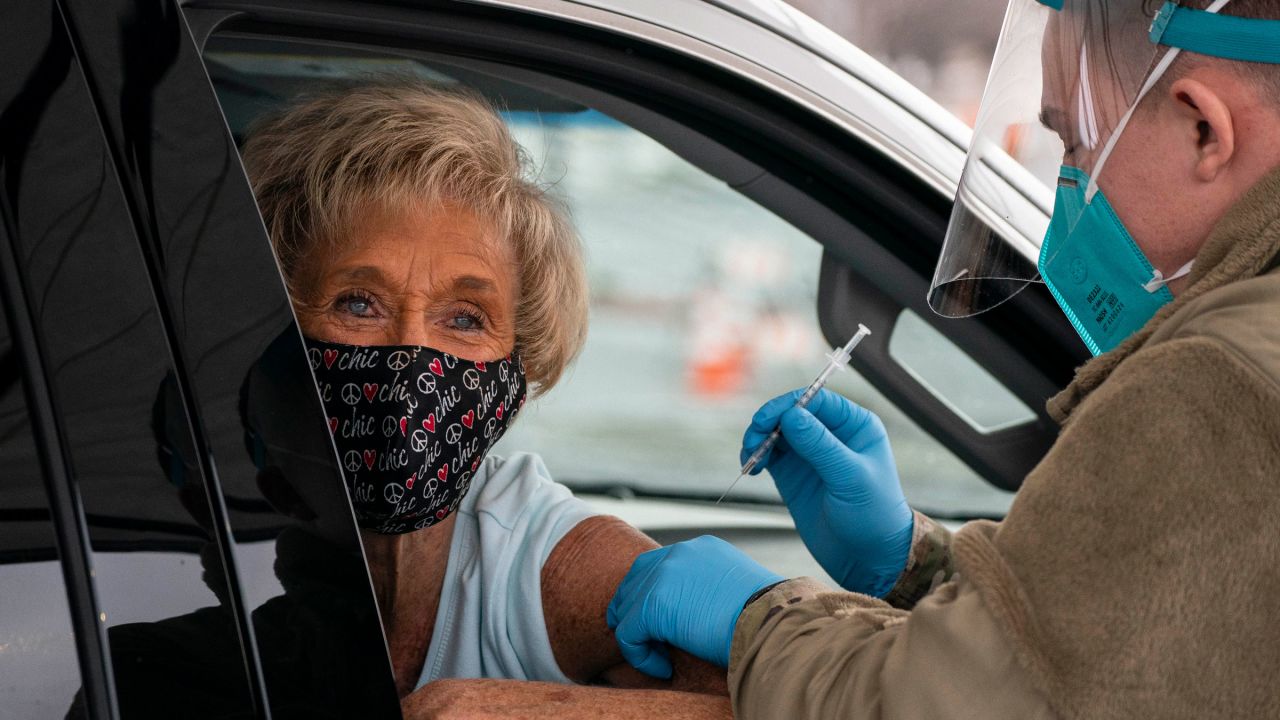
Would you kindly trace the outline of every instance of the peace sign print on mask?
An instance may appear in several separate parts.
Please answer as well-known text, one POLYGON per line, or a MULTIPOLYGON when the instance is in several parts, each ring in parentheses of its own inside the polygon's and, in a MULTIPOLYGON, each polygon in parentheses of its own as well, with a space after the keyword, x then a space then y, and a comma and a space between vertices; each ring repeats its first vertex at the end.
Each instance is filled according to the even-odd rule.
POLYGON ((318 386, 339 389, 336 397, 322 392, 332 434, 359 525, 376 532, 392 534, 426 528, 444 519, 460 505, 485 454, 497 442, 523 405, 526 391, 525 371, 517 353, 498 360, 473 362, 422 346, 354 346, 305 338, 310 364, 318 386), (374 492, 351 493, 351 488, 371 486, 374 492))

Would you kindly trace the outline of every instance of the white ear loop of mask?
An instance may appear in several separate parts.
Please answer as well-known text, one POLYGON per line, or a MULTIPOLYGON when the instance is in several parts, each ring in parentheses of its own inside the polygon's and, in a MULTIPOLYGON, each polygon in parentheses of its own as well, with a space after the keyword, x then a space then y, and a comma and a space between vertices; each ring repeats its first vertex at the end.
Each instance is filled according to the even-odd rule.
POLYGON ((1088 58, 1088 44, 1082 44, 1079 65, 1079 84, 1080 90, 1077 94, 1077 124, 1082 135, 1080 142, 1089 150, 1094 149, 1098 143, 1099 135, 1097 124, 1097 119, 1092 97, 1088 58))
POLYGON ((1195 261, 1193 260, 1188 262, 1168 277, 1164 277, 1160 270, 1154 269, 1152 279, 1142 286, 1149 293, 1154 293, 1169 283, 1174 281, 1189 274, 1195 261))
POLYGON ((1090 178, 1085 195, 1086 204, 1091 202, 1098 189, 1097 179, 1100 175, 1119 138, 1142 100, 1152 87, 1156 84, 1176 58, 1180 52, 1180 48, 1172 48, 1163 57, 1143 85, 1134 101, 1123 116, 1103 147, 1093 171, 1089 174, 1090 178))
MULTIPOLYGON (((1089 175, 1089 181, 1085 194, 1085 204, 1090 203, 1098 190, 1098 178, 1121 135, 1141 101, 1167 71, 1182 50, 1175 47, 1168 50, 1147 78, 1133 102, 1121 119, 1103 147, 1093 171, 1089 175)), ((1154 270, 1152 279, 1144 285, 1144 289, 1150 293, 1157 291, 1168 283, 1184 276, 1190 272, 1194 260, 1187 263, 1167 278, 1158 269, 1154 270)), ((1215 0, 1204 12, 1217 13, 1231 1, 1229 0, 1215 0)), ((1090 87, 1082 85, 1082 92, 1091 93, 1090 87)))

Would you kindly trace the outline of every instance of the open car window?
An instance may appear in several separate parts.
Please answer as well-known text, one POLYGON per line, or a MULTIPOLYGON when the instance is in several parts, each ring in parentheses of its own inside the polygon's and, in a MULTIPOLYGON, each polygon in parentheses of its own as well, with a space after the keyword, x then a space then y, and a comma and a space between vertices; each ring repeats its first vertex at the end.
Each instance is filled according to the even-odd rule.
MULTIPOLYGON (((741 435, 754 410, 769 397, 809 383, 830 347, 820 330, 816 306, 823 247, 798 227, 732 187, 725 174, 760 172, 747 166, 703 169, 684 157, 699 152, 692 135, 680 139, 680 152, 588 102, 516 80, 521 71, 487 63, 483 70, 434 55, 327 47, 319 43, 213 37, 205 57, 233 132, 242 143, 254 118, 310 87, 326 84, 355 84, 376 74, 408 74, 442 84, 470 87, 490 98, 501 111, 542 178, 569 207, 585 245, 591 289, 591 328, 583 354, 554 390, 530 406, 494 452, 532 451, 542 454, 555 478, 582 491, 625 490, 692 500, 715 500, 736 476, 741 435)), ((879 413, 888 428, 909 500, 919 508, 951 516, 1000 516, 1013 496, 990 485, 852 370, 831 381, 830 388, 879 413)), ((768 478, 744 479, 730 500, 773 503, 779 500, 768 478)), ((947 367, 947 353, 963 354, 948 343, 919 340, 921 333, 886 327, 883 332, 905 333, 938 358, 933 367, 947 367)))

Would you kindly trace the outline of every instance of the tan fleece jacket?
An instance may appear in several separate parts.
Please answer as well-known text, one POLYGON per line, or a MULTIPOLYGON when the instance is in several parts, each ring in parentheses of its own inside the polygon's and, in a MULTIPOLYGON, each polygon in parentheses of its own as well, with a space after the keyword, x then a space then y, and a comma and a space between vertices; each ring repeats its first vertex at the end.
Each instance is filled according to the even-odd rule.
POLYGON ((866 596, 835 592, 806 579, 784 582, 746 608, 735 631, 728 681, 738 718, 1131 718, 1280 717, 1280 568, 1280 268, 1280 170, 1253 189, 1220 223, 1198 256, 1188 288, 1125 344, 1083 366, 1070 386, 1048 404, 1064 427, 1056 444, 1028 477, 1004 522, 970 522, 951 539, 919 515, 910 564, 890 598, 911 611, 866 596))

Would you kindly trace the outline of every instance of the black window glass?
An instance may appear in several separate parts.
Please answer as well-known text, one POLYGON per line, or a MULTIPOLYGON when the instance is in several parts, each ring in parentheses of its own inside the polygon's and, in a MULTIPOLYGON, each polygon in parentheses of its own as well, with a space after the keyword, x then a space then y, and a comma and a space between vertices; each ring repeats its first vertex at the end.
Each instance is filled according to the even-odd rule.
POLYGON ((65 587, 56 549, 55 536, 26 404, 19 362, 4 315, 0 315, 0 496, 4 499, 0 509, 0 701, 6 716, 21 718, 44 718, 63 717, 81 682, 65 587))
MULTIPOLYGON (((4 29, 46 40, 26 43, 26 67, 55 55, 62 72, 28 81, 44 90, 23 100, 21 134, 6 135, 5 210, 43 369, 92 551, 93 587, 107 636, 120 717, 262 717, 266 701, 275 717, 380 717, 397 710, 375 608, 350 511, 322 421, 294 423, 294 413, 319 416, 319 405, 279 276, 228 136, 182 16, 127 2, 72 3, 62 9, 69 30, 81 43, 74 58, 52 7, 4 29), (281 482, 281 465, 296 471, 281 482)), ((74 686, 46 696, 59 717, 73 704, 74 686)), ((20 73, 0 102, 11 109, 26 80, 20 73)))
MULTIPOLYGON (((5 137, 10 172, 5 182, 5 212, 22 294, 33 322, 38 357, 50 392, 66 463, 88 527, 98 616, 107 628, 121 717, 151 717, 158 693, 189 686, 178 673, 198 665, 217 690, 204 699, 232 715, 252 708, 240 640, 225 598, 226 577, 210 532, 208 505, 200 472, 193 470, 192 432, 177 396, 165 335, 138 252, 138 243, 88 93, 60 26, 45 26, 44 66, 32 66, 33 82, 50 83, 24 107, 23 136, 5 137), (39 75, 56 61, 61 71, 54 77, 39 75)), ((44 599, 35 587, 6 584, 7 601, 26 605, 44 599)), ((65 712, 74 703, 75 686, 62 693, 51 687, 44 702, 65 712)), ((32 25, 50 18, 31 15, 32 25)), ((0 506, 14 507, 6 496, 0 506)))

